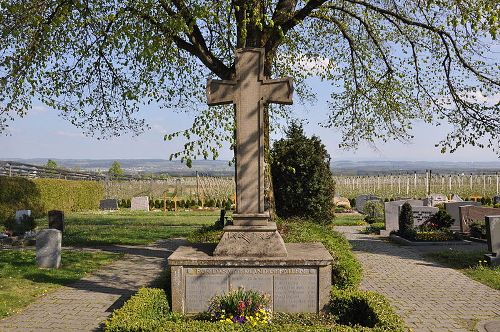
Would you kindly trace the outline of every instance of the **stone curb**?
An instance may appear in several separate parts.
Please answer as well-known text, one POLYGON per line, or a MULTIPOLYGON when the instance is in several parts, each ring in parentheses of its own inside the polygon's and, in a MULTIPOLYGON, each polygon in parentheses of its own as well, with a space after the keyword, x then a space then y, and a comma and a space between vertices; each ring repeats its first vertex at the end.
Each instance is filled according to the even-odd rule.
POLYGON ((403 238, 394 234, 390 234, 390 239, 395 242, 402 245, 413 246, 439 246, 460 245, 470 245, 473 243, 470 241, 465 240, 461 241, 443 241, 427 242, 423 242, 411 241, 403 238))

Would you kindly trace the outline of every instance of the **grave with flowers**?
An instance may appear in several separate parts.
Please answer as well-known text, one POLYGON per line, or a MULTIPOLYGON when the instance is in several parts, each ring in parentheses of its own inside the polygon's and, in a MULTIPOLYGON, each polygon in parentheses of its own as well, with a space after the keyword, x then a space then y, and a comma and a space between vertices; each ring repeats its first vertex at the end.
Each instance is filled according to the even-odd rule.
POLYGON ((293 243, 285 244, 264 204, 264 106, 269 103, 292 104, 292 82, 290 78, 271 80, 266 78, 263 72, 264 50, 256 48, 236 50, 236 78, 228 81, 210 80, 207 89, 208 105, 234 104, 236 112, 236 210, 232 224, 224 226, 224 233, 218 245, 200 244, 179 247, 168 259, 171 272, 172 310, 181 313, 196 313, 210 310, 221 321, 246 320, 255 322, 264 319, 269 311, 284 312, 309 312, 316 313, 324 310, 330 299, 331 277, 333 258, 321 243, 293 243), (224 297, 232 299, 232 311, 221 312, 224 297), (268 299, 268 303, 260 299, 261 306, 255 307, 256 294, 268 299), (242 297, 245 292, 250 292, 254 298, 249 302, 242 297), (233 297, 240 294, 237 302, 233 297), (214 303, 222 305, 219 309, 214 303))

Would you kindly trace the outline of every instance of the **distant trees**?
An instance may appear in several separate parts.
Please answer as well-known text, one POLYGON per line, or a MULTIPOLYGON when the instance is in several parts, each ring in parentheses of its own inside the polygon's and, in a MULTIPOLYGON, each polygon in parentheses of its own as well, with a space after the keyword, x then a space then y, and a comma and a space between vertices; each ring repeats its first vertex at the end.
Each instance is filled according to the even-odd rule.
POLYGON ((116 161, 114 161, 110 168, 109 167, 108 173, 111 178, 116 178, 124 175, 124 171, 121 167, 121 166, 120 162, 116 161))
POLYGON ((333 202, 334 192, 334 184, 329 164, 330 158, 325 147, 318 137, 313 136, 309 138, 305 136, 301 124, 293 123, 287 131, 286 138, 276 141, 271 151, 271 169, 275 201, 276 212, 278 216, 287 218, 292 217, 299 217, 308 218, 323 223, 330 222, 334 216, 334 206, 333 202))
POLYGON ((46 162, 46 167, 53 169, 59 168, 58 167, 57 163, 53 160, 52 159, 48 159, 47 164, 46 162))

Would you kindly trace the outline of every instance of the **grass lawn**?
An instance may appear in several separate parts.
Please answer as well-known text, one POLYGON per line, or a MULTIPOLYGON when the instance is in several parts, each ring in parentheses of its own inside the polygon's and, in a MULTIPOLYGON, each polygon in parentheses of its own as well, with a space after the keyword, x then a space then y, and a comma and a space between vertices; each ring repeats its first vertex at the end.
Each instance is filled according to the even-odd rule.
MULTIPOLYGON (((70 213, 65 216, 65 227, 63 239, 63 245, 78 246, 117 245, 138 245, 151 243, 159 239, 165 239, 175 237, 185 237, 201 226, 212 224, 218 219, 220 211, 212 211, 162 212, 134 212, 123 210, 109 212, 70 213)), ((47 220, 43 219, 39 221, 39 227, 46 228, 47 220)))
POLYGON ((363 226, 368 225, 364 220, 364 215, 360 214, 343 214, 337 213, 333 222, 334 227, 335 226, 363 226))
POLYGON ((58 269, 38 269, 36 265, 36 255, 34 250, 0 250, 0 319, 17 312, 30 303, 36 298, 62 285, 65 285, 77 281, 86 274, 104 265, 108 264, 123 255, 110 253, 86 253, 66 250, 62 252, 62 268, 58 269))
POLYGON ((425 254, 425 257, 449 267, 460 271, 471 278, 492 288, 500 290, 500 267, 492 268, 486 265, 485 266, 483 255, 487 252, 483 251, 465 251, 451 250, 449 251, 434 252, 425 254))

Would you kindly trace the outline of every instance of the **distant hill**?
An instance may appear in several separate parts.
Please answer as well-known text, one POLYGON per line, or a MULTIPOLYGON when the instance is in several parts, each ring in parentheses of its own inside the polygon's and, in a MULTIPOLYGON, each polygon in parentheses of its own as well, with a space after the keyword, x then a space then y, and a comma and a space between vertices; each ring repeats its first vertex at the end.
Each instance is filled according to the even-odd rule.
MULTIPOLYGON (((193 167, 189 168, 179 161, 173 161, 158 159, 53 159, 59 165, 69 169, 93 171, 107 171, 115 160, 119 161, 127 174, 143 174, 147 173, 166 174, 177 176, 194 176, 197 170, 200 174, 216 176, 234 176, 234 166, 230 166, 228 161, 220 160, 199 160, 193 161, 193 167)), ((500 172, 500 161, 490 162, 451 162, 401 161, 352 161, 343 160, 332 162, 331 168, 334 175, 368 175, 415 172, 422 173, 430 169, 436 174, 461 173, 487 173, 500 172)), ((36 165, 45 165, 49 158, 36 158, 32 159, 7 159, 14 161, 36 165)))

